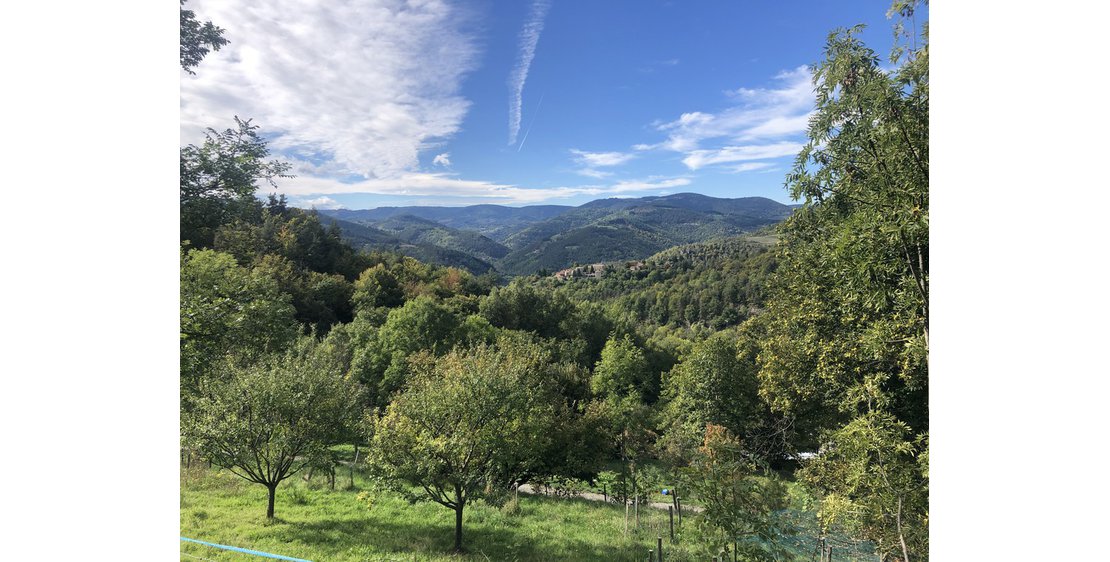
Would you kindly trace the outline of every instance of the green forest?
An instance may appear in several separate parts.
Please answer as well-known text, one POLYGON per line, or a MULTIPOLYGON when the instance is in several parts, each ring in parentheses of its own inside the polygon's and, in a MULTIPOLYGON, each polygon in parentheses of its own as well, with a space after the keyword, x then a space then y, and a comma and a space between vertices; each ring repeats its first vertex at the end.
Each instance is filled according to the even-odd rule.
MULTIPOLYGON (((505 228, 491 217, 484 232, 408 215, 376 218, 373 227, 291 206, 278 191, 291 168, 271 155, 262 124, 242 115, 210 129, 203 143, 180 148, 180 406, 181 536, 313 560, 643 560, 651 549, 660 560, 870 560, 912 562, 929 558, 929 30, 905 25, 916 4, 896 2, 890 13, 898 43, 893 53, 876 53, 859 38, 861 27, 832 30, 814 71, 815 105, 804 146, 782 183, 797 205, 779 217, 737 222, 724 216, 695 233, 660 228, 694 212, 668 207, 595 216, 588 206, 505 228), (644 257, 575 252, 576 239, 599 241, 612 232, 644 257), (274 188, 266 200, 255 197, 258 185, 274 188)), ((181 68, 193 73, 236 32, 197 18, 181 3, 181 68)), ((233 555, 183 543, 183 556, 234 561, 233 555)))

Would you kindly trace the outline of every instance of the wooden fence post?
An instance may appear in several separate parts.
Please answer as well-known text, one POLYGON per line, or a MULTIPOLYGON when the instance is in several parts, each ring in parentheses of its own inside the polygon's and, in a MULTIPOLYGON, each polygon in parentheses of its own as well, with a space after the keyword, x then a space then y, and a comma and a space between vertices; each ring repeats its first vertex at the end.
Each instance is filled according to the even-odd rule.
POLYGON ((668 506, 669 522, 670 540, 673 544, 674 540, 674 517, 673 506, 668 506))
POLYGON ((639 508, 638 495, 638 489, 637 482, 634 477, 633 482, 633 494, 634 496, 633 501, 636 526, 638 529, 640 526, 640 520, 638 506, 639 508))
POLYGON ((682 509, 681 500, 676 489, 674 499, 679 519, 679 524, 681 527, 682 519, 682 509))
POLYGON ((661 536, 657 536, 657 542, 658 562, 663 562, 663 545, 661 536))

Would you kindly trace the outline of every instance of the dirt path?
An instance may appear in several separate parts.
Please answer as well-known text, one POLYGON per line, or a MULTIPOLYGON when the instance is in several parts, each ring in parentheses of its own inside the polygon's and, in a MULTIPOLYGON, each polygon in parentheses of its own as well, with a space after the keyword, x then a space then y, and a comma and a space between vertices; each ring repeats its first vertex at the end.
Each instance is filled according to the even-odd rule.
MULTIPOLYGON (((604 495, 591 492, 573 492, 570 497, 584 499, 590 501, 605 502, 606 500, 604 495)), ((523 484, 517 489, 522 493, 530 495, 545 495, 542 491, 538 491, 528 484, 523 484)), ((641 505, 661 510, 666 510, 673 504, 658 502, 651 502, 641 505)), ((703 508, 696 506, 683 505, 683 510, 693 512, 702 512, 703 508)))

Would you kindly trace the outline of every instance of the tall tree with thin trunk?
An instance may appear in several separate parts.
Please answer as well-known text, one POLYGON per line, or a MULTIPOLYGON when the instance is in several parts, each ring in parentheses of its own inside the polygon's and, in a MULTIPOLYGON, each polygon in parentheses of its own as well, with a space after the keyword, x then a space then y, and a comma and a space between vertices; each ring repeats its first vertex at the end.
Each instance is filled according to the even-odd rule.
MULTIPOLYGON (((766 308, 766 332, 759 351, 761 392, 775 410, 793 415, 803 432, 820 444, 818 454, 798 475, 824 497, 819 514, 824 525, 840 525, 877 545, 881 556, 920 561, 928 558, 928 501, 929 203, 929 84, 927 31, 894 51, 895 70, 884 70, 877 55, 859 39, 860 27, 835 31, 828 39, 824 60, 813 68, 817 105, 809 123, 808 141, 787 181, 794 197, 805 203, 784 225, 778 264, 766 308)), ((891 12, 911 18, 916 2, 896 2, 891 12)))

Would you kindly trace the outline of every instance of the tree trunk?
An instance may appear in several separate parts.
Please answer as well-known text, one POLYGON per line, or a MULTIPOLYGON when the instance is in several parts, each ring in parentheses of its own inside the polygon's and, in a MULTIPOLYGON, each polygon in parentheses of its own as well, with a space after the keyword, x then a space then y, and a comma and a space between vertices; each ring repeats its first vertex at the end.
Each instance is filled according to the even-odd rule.
POLYGON ((635 473, 635 467, 633 464, 632 471, 633 497, 636 526, 638 529, 640 526, 640 521, 638 508, 639 504, 638 489, 638 482, 635 473))
POLYGON ((903 562, 910 562, 907 546, 904 537, 901 524, 902 500, 902 496, 898 496, 898 509, 896 519, 899 541, 900 541, 904 559, 903 562))
POLYGON ((625 506, 624 529, 624 534, 627 535, 628 531, 629 509, 629 504, 628 499, 626 496, 624 499, 625 506))
POLYGON ((268 496, 267 519, 274 519, 274 509, 275 503, 276 485, 267 485, 268 491, 268 496))
POLYGON ((456 516, 455 537, 454 552, 459 553, 464 552, 462 544, 463 522, 463 512, 465 503, 461 501, 456 505, 456 516))
POLYGON ((680 497, 676 489, 675 495, 675 499, 676 509, 678 513, 679 521, 679 525, 681 528, 682 520, 683 516, 682 515, 683 511, 680 497))

